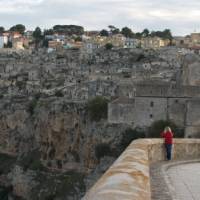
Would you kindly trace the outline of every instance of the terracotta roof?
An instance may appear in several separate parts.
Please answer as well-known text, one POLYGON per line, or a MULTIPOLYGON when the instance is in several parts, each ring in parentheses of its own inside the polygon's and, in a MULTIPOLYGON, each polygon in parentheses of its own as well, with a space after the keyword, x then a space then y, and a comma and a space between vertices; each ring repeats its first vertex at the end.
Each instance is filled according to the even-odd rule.
POLYGON ((195 46, 191 47, 191 49, 196 50, 200 50, 200 46, 195 46))

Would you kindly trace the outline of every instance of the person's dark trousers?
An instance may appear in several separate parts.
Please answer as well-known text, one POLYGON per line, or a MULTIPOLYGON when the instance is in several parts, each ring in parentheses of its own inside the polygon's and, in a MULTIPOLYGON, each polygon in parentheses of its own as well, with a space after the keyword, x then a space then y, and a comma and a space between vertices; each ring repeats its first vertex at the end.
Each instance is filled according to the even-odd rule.
POLYGON ((167 156, 168 161, 169 160, 171 160, 171 154, 172 148, 172 144, 165 144, 167 156))

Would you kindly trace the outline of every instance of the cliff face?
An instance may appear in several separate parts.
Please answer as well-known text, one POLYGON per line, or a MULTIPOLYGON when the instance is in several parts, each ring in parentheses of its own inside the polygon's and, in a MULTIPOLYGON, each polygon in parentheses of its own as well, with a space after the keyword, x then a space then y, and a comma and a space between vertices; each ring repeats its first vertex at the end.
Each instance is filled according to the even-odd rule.
POLYGON ((113 144, 117 142, 120 136, 121 131, 124 128, 119 129, 119 125, 112 126, 107 124, 107 122, 103 120, 99 122, 93 122, 89 119, 86 107, 86 103, 82 102, 73 103, 64 100, 64 98, 51 98, 47 99, 36 99, 33 107, 33 100, 27 100, 24 104, 16 102, 12 99, 9 103, 3 100, 1 102, 3 108, 0 117, 0 124, 1 128, 0 133, 0 147, 1 151, 6 151, 15 154, 21 154, 37 148, 41 153, 41 157, 43 161, 50 161, 49 165, 53 167, 57 168, 53 161, 58 160, 62 162, 62 168, 67 168, 66 163, 79 163, 80 167, 93 168, 96 164, 94 153, 94 146, 99 143, 107 142, 108 144, 111 140, 113 144))
MULTIPOLYGON (((119 80, 123 75, 121 74, 124 68, 131 72, 136 77, 143 73, 146 67, 142 63, 151 63, 152 69, 158 73, 157 66, 161 61, 156 55, 152 56, 151 52, 147 52, 140 49, 120 49, 109 51, 103 49, 99 49, 90 55, 85 52, 74 50, 69 50, 65 52, 47 54, 43 49, 37 52, 29 53, 21 55, 17 53, 5 54, 0 54, 0 126, 0 153, 14 156, 15 161, 8 166, 9 171, 0 173, 0 196, 1 194, 1 187, 8 192, 13 196, 19 196, 27 200, 44 199, 80 199, 80 195, 84 192, 85 188, 90 186, 110 164, 119 153, 119 144, 121 140, 121 134, 127 127, 127 125, 115 124, 110 124, 105 120, 94 122, 90 120, 86 105, 89 99, 96 96, 104 96, 110 98, 118 96, 118 89, 124 92, 119 92, 127 95, 129 90, 129 81, 123 78, 125 82, 121 84, 119 80), (102 160, 95 154, 95 150, 98 145, 106 143, 112 151, 106 160, 102 160), (68 189, 68 193, 63 194, 63 190, 62 185, 68 189), (115 76, 113 80, 109 80, 110 74, 115 76), (32 195, 34 190, 37 196, 32 195), (9 192, 11 185, 12 191, 9 192), (72 187, 68 187, 71 183, 72 187), (86 180, 83 184, 83 179, 86 180)), ((11 163, 6 158, 3 163, 11 163)), ((164 67, 169 66, 164 62, 164 67)))
POLYGON ((0 154, 0 159, 1 163, 0 170, 0 199, 23 200, 39 200, 54 199, 63 200, 68 199, 78 200, 85 194, 84 174, 73 171, 65 172, 55 171, 49 170, 45 168, 40 164, 39 160, 36 160, 36 156, 37 152, 34 152, 34 157, 35 161, 30 159, 33 155, 33 151, 31 156, 30 154, 17 159, 17 158, 10 155, 0 154))
MULTIPOLYGON (((1 113, 0 124, 1 128, 0 137, 0 143, 1 151, 4 151, 16 154, 28 152, 32 149, 38 149, 41 153, 42 160, 46 161, 61 160, 64 168, 66 162, 75 163, 81 163, 88 168, 87 157, 90 161, 90 150, 87 156, 87 152, 86 147, 89 148, 92 142, 85 130, 86 128, 86 121, 81 115, 85 115, 84 104, 67 103, 57 100, 51 102, 47 100, 42 101, 38 100, 30 112, 31 100, 21 107, 16 103, 8 103, 7 108, 5 106, 1 113)), ((58 168, 52 161, 53 167, 58 168)))
POLYGON ((16 99, 10 99, 4 98, 6 99, 1 99, 1 104, 0 125, 1 129, 0 130, 0 147, 1 151, 10 152, 8 153, 18 154, 19 152, 23 152, 27 151, 35 146, 34 142, 35 141, 30 139, 33 138, 33 132, 32 125, 29 120, 30 117, 28 111, 27 113, 26 107, 27 103, 22 102, 24 101, 19 102, 18 103, 16 99))
MULTIPOLYGON (((90 121, 87 111, 85 102, 69 102, 61 98, 52 98, 24 99, 19 101, 13 98, 9 101, 2 98, 1 107, 0 125, 1 129, 0 134, 0 151, 15 156, 16 161, 7 173, 2 174, 8 178, 7 184, 13 188, 12 195, 16 195, 29 200, 35 200, 31 194, 38 188, 38 191, 42 196, 35 198, 43 200, 47 197, 55 194, 51 192, 50 186, 46 186, 47 182, 52 181, 52 188, 59 193, 65 188, 60 188, 65 182, 67 176, 71 182, 72 186, 69 190, 71 191, 69 199, 80 199, 80 196, 84 194, 85 187, 90 186, 91 182, 95 182, 96 178, 100 176, 102 170, 96 174, 95 170, 89 178, 86 177, 100 164, 95 155, 95 148, 98 143, 109 143, 114 149, 120 139, 120 134, 124 127, 108 125, 106 121, 94 122, 90 121), (46 177, 42 183, 37 178, 46 177), (54 179, 60 181, 60 184, 55 183, 54 179), (48 190, 47 194, 43 194, 43 190, 48 190), (83 181, 85 176, 86 182, 83 181)), ((106 169, 106 165, 105 161, 102 167, 106 169)), ((0 184, 0 186, 5 186, 5 184, 0 184)), ((63 197, 68 195, 63 193, 63 197)))

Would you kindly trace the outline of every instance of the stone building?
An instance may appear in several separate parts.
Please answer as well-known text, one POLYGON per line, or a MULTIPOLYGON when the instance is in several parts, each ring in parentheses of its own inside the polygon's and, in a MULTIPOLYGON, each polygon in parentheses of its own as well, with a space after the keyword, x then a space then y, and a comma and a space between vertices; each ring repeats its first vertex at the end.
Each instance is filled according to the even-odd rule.
POLYGON ((170 40, 166 39, 163 39, 159 37, 145 37, 147 38, 143 38, 141 44, 142 44, 142 48, 149 49, 158 49, 162 47, 168 46, 170 44, 170 40))
POLYGON ((0 34, 0 48, 4 48, 4 45, 7 45, 8 41, 8 37, 4 34, 0 34))
POLYGON ((200 101, 199 97, 200 95, 200 86, 178 86, 173 84, 167 83, 144 82, 135 85, 135 97, 131 98, 125 97, 121 97, 109 103, 108 114, 108 122, 112 124, 127 124, 133 127, 147 127, 151 125, 154 121, 163 120, 168 120, 172 121, 180 127, 185 128, 185 132, 186 136, 192 136, 199 133, 198 132, 200 129, 200 123, 198 113, 200 101))
POLYGON ((24 50, 24 46, 23 45, 24 43, 23 38, 14 38, 12 41, 12 47, 17 50, 24 50))
POLYGON ((192 33, 191 35, 191 39, 192 45, 200 45, 200 33, 192 33))
POLYGON ((141 41, 137 39, 133 38, 125 38, 125 40, 124 47, 127 48, 136 48, 141 46, 141 41))

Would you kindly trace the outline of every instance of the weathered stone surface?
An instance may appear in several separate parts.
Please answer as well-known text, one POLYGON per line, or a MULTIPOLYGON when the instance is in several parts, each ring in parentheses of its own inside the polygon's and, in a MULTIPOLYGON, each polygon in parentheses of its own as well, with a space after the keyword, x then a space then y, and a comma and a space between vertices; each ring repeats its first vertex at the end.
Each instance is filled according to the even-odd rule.
POLYGON ((150 199, 150 192, 149 171, 148 150, 146 142, 138 141, 134 141, 127 149, 115 162, 110 168, 88 193, 84 199, 87 200, 93 199, 93 200, 124 199, 150 199))
MULTIPOLYGON (((88 172, 96 168, 98 164, 95 154, 95 146, 101 143, 109 143, 112 150, 119 147, 123 131, 127 128, 134 126, 149 126, 154 120, 165 119, 172 120, 181 127, 186 127, 186 135, 191 137, 198 136, 200 128, 198 112, 194 113, 198 108, 199 102, 191 101, 200 94, 199 79, 199 56, 186 56, 185 61, 177 58, 178 48, 169 47, 157 51, 137 49, 114 49, 106 52, 103 47, 89 54, 79 50, 65 50, 60 52, 47 53, 45 49, 38 49, 38 51, 10 52, 0 52, 0 111, 0 151, 18 154, 19 155, 37 148, 41 153, 42 164, 56 170, 73 170, 88 172), (135 104, 119 103, 119 109, 114 106, 112 110, 113 118, 108 122, 103 120, 97 123, 89 121, 84 104, 91 98, 96 96, 104 96, 111 100, 120 97, 135 98, 135 104), (183 78, 182 82, 178 79, 183 78)), ((157 146, 152 144, 152 155, 157 153, 158 158, 152 156, 152 162, 163 159, 164 153, 160 145, 160 150, 156 150, 157 146)), ((133 159, 145 167, 147 161, 140 159, 141 150, 137 149, 133 159)), ((131 164, 129 178, 138 171, 131 164)), ((126 163, 132 162, 132 154, 126 157, 126 163)), ((114 173, 122 170, 125 166, 121 163, 114 173)), ((137 144, 145 152, 146 145, 137 144)))
POLYGON ((198 85, 200 84, 199 75, 200 74, 199 65, 200 60, 198 56, 194 54, 190 54, 186 55, 184 59, 183 70, 183 84, 186 85, 198 85))
POLYGON ((115 160, 115 158, 114 157, 106 156, 102 158, 101 157, 100 162, 94 170, 86 177, 85 182, 87 190, 89 190, 96 182, 102 175, 103 174, 104 174, 113 163, 115 160))
POLYGON ((172 200, 172 195, 171 195, 163 173, 162 166, 166 164, 167 161, 162 161, 164 162, 155 163, 150 166, 150 172, 151 190, 151 200, 172 200))
POLYGON ((37 183, 36 182, 33 177, 34 177, 34 173, 32 172, 24 172, 24 170, 19 166, 15 166, 15 167, 9 175, 10 180, 11 178, 11 183, 13 187, 13 191, 16 195, 30 199, 31 199, 31 189, 35 187, 37 183))
MULTIPOLYGON (((84 198, 84 200, 116 200, 120 199, 133 200, 146 200, 151 199, 150 177, 150 164, 165 160, 164 144, 162 139, 143 139, 134 141, 115 162, 96 184, 90 189, 84 198)), ((172 156, 174 160, 180 160, 195 159, 200 158, 200 140, 196 139, 175 139, 174 142, 173 152, 173 156, 172 156)))
POLYGON ((166 175, 168 179, 170 191, 173 197, 173 199, 188 200, 188 199, 195 200, 199 200, 200 198, 199 183, 200 185, 200 176, 199 169, 200 165, 199 161, 193 162, 192 161, 188 163, 177 163, 177 165, 172 166, 168 168, 167 172, 168 176, 166 175))
POLYGON ((200 195, 199 190, 199 175, 198 171, 199 169, 200 161, 199 159, 191 160, 182 161, 178 160, 168 161, 163 161, 155 164, 155 163, 151 165, 150 169, 151 181, 151 191, 152 197, 151 195, 152 200, 174 200, 178 199, 183 200, 193 199, 194 200, 198 200, 200 195))

